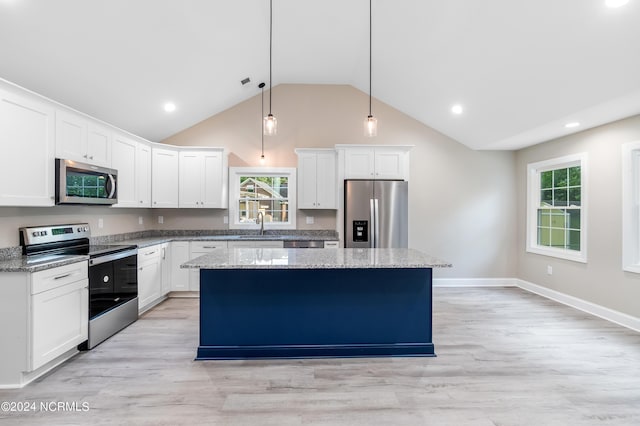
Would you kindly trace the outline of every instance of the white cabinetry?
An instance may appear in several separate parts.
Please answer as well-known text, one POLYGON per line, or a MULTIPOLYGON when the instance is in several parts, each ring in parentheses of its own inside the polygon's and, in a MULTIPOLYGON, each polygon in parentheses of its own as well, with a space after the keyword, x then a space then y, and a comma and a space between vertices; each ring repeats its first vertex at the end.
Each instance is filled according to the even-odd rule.
POLYGON ((386 146, 366 147, 347 145, 336 145, 336 148, 343 151, 344 167, 344 179, 396 179, 409 180, 409 152, 410 146, 386 146))
POLYGON ((55 205, 54 194, 55 120, 54 108, 47 103, 32 96, 16 94, 0 87, 0 140, 5 148, 0 156, 0 206, 51 206, 55 205))
POLYGON ((179 160, 180 177, 179 182, 179 208, 226 208, 228 204, 226 170, 226 157, 224 149, 196 150, 184 149, 180 151, 179 160))
POLYGON ((166 296, 171 290, 171 243, 161 243, 161 266, 162 264, 161 273, 161 295, 166 296))
POLYGON ((83 261, 59 267, 32 273, 20 273, 16 272, 0 273, 0 323, 8 326, 0 328, 0 344, 2 348, 2 363, 0 363, 0 386, 20 387, 44 373, 77 352, 76 346, 87 339, 88 327, 88 275, 87 262, 83 261))
POLYGON ((139 142, 120 134, 116 134, 113 139, 112 148, 112 160, 111 167, 117 170, 118 174, 118 203, 114 207, 151 207, 151 146, 147 143, 139 142))
POLYGON ((180 265, 187 262, 190 257, 189 241, 174 241, 171 244, 170 252, 171 251, 170 261, 171 265, 171 291, 189 291, 189 277, 190 279, 189 269, 180 268, 180 265))
MULTIPOLYGON (((227 241, 192 241, 190 244, 190 251, 189 260, 191 260, 215 250, 228 247, 227 241)), ((200 291, 200 269, 189 269, 189 291, 200 291)))
POLYGON ((336 154, 334 149, 295 149, 298 156, 298 208, 303 209, 337 209, 337 201, 336 154))
POLYGON ((152 246, 138 249, 138 286, 139 312, 144 312, 161 300, 162 294, 162 244, 152 246))
POLYGON ((179 207, 179 152, 177 148, 174 149, 167 145, 161 147, 153 145, 152 150, 152 207, 157 208, 175 208, 179 207))
POLYGON ((58 109, 55 114, 56 118, 56 158, 67 159, 92 164, 104 167, 109 167, 111 162, 111 131, 105 127, 101 126, 85 117, 71 112, 58 109))

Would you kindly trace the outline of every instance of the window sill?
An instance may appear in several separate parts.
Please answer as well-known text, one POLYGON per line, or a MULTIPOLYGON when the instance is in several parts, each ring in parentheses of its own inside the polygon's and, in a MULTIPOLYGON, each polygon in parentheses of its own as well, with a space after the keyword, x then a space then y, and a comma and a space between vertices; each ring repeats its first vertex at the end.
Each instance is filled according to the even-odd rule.
POLYGON ((627 272, 636 273, 640 274, 640 264, 635 264, 631 265, 627 265, 623 266, 623 271, 627 272))
POLYGON ((529 253, 537 254, 556 258, 573 261, 581 263, 587 263, 586 253, 582 252, 574 252, 566 250, 549 248, 537 247, 529 247, 525 250, 529 253))

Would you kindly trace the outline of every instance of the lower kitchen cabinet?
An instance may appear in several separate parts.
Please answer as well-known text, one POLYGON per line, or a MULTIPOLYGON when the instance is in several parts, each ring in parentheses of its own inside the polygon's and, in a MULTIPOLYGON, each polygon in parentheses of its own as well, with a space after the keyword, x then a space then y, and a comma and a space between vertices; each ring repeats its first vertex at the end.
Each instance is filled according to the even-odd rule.
POLYGON ((190 254, 189 241, 175 241, 171 243, 170 253, 171 251, 170 259, 171 291, 189 291, 189 270, 180 268, 180 265, 188 261, 190 254))
POLYGON ((87 340, 88 326, 88 269, 86 260, 33 273, 17 272, 0 273, 0 323, 6 325, 0 328, 0 344, 2 348, 2 363, 0 363, 0 387, 21 387, 70 357, 77 352, 77 345, 87 340))
POLYGON ((161 301, 163 296, 162 291, 162 244, 152 246, 143 248, 138 250, 138 286, 139 312, 142 313, 161 301))

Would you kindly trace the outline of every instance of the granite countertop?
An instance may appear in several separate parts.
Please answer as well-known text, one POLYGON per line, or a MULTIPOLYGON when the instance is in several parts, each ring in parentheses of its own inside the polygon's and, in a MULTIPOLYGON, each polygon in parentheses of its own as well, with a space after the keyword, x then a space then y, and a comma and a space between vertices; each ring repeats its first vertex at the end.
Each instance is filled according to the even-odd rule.
POLYGON ((269 248, 238 248, 234 249, 220 249, 192 260, 181 265, 182 268, 212 269, 340 269, 363 268, 398 268, 403 269, 417 268, 452 267, 452 264, 413 249, 291 249, 269 248))
POLYGON ((26 256, 17 257, 8 259, 0 260, 0 272, 26 272, 31 273, 71 264, 88 260, 89 256, 83 255, 56 255, 52 256, 44 256, 38 259, 33 259, 27 260, 26 256))

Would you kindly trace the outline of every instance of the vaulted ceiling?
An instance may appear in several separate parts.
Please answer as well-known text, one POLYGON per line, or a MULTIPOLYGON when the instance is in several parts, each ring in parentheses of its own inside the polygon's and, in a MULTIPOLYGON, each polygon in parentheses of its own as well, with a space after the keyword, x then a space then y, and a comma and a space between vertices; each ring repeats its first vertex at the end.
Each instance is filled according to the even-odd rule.
MULTIPOLYGON (((621 8, 607 8, 602 0, 393 0, 373 0, 373 96, 473 149, 516 149, 640 113, 640 1, 633 0, 621 8), (461 115, 450 113, 454 103, 464 107, 461 115), (580 127, 564 128, 567 122, 580 122, 580 127)), ((259 93, 258 83, 269 79, 269 0, 0 0, 0 77, 13 82, 148 139, 158 141, 259 93), (168 115, 162 108, 167 100, 176 103, 176 111, 168 115), (243 86, 239 80, 250 76, 251 82, 243 86)), ((273 84, 348 84, 368 93, 368 0, 273 0, 273 84)))

